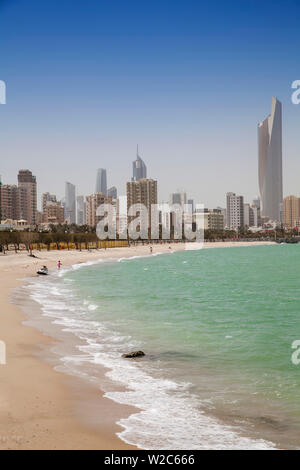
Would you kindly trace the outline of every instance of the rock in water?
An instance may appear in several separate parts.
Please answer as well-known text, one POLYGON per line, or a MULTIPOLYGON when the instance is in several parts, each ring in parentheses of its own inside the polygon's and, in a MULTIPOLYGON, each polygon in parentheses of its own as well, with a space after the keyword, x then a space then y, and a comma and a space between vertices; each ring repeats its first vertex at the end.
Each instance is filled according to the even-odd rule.
POLYGON ((146 354, 142 351, 135 351, 130 353, 124 354, 121 356, 124 358, 133 358, 146 356, 144 355, 146 354))

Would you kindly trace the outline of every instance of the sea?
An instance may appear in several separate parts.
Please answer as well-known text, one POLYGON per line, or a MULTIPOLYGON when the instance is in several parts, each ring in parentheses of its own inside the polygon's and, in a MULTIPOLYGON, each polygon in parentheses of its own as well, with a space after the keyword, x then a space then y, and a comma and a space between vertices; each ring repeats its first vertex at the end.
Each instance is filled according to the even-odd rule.
MULTIPOLYGON (((131 415, 119 420, 121 439, 142 449, 180 450, 187 449, 298 449, 300 445, 300 368, 295 341, 300 340, 300 245, 279 244, 275 245, 233 247, 162 253, 156 248, 153 255, 88 262, 53 272, 50 276, 32 279, 16 294, 20 301, 26 297, 39 305, 39 309, 27 308, 30 324, 56 336, 61 340, 52 348, 54 368, 92 382, 114 402, 133 406, 131 415), (133 360, 122 358, 122 354, 141 349, 146 356, 133 360)), ((101 422, 101 416, 93 418, 101 422)))

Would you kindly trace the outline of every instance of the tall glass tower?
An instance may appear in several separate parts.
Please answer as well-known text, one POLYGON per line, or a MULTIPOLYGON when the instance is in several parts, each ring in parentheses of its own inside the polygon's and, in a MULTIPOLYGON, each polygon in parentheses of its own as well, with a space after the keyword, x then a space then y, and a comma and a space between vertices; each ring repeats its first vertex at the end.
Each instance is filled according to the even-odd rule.
POLYGON ((106 169, 99 168, 97 172, 96 183, 95 193, 102 193, 105 195, 107 195, 107 174, 106 169))
POLYGON ((273 97, 272 100, 272 109, 271 114, 262 122, 258 126, 258 159, 259 187, 261 196, 262 208, 262 215, 270 218, 271 220, 281 222, 281 209, 283 197, 282 170, 282 103, 273 97))
POLYGON ((75 185, 69 182, 66 182, 65 187, 65 218, 67 222, 71 224, 75 224, 76 222, 76 190, 75 185))
POLYGON ((144 178, 147 178, 147 168, 144 162, 139 155, 138 146, 137 147, 137 157, 135 161, 133 163, 133 172, 132 181, 137 181, 144 178))

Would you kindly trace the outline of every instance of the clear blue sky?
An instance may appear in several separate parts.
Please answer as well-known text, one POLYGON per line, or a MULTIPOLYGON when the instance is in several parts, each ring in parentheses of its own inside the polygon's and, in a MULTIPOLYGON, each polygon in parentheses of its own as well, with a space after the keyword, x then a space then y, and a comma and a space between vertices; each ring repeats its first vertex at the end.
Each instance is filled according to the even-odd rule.
POLYGON ((179 188, 207 206, 225 205, 225 191, 241 192, 249 201, 258 193, 257 174, 257 124, 270 113, 272 94, 282 101, 284 114, 284 194, 300 194, 300 107, 291 103, 291 82, 300 78, 300 1, 241 0, 237 1, 117 0, 0 0, 0 79, 7 83, 7 105, 0 105, 0 169, 4 182, 15 183, 18 168, 30 168, 38 178, 40 192, 51 191, 63 197, 65 179, 77 185, 79 195, 93 193, 97 167, 108 168, 108 185, 116 185, 120 193, 125 193, 125 182, 129 180, 137 142, 148 169, 149 176, 158 179, 160 199, 168 199, 169 193, 179 188))

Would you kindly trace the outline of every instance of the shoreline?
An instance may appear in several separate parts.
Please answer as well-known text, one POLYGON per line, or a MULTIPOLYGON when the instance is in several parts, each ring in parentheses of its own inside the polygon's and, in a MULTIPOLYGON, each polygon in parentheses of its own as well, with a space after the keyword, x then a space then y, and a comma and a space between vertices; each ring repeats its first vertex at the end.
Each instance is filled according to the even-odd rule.
MULTIPOLYGON (((1 308, 0 321, 0 340, 5 341, 7 348, 7 366, 0 366, 1 391, 0 396, 0 449, 137 449, 137 447, 128 445, 115 434, 123 428, 115 423, 135 412, 136 408, 118 404, 103 396, 104 392, 83 380, 55 370, 47 359, 47 352, 59 341, 24 323, 29 320, 26 314, 20 313, 20 308, 11 302, 11 292, 33 274, 41 264, 47 264, 50 269, 55 267, 59 258, 65 267, 101 259, 124 258, 149 255, 149 246, 140 246, 127 248, 115 248, 93 252, 37 252, 38 258, 29 258, 27 252, 0 256, 0 304, 1 308), (101 422, 94 423, 88 418, 94 414, 101 417, 101 422)), ((214 248, 238 246, 267 245, 273 242, 213 242, 205 244, 204 248, 214 248)), ((169 253, 169 244, 164 245, 154 245, 154 252, 162 252, 169 253)), ((184 250, 185 246, 179 243, 172 245, 172 251, 184 250)))

